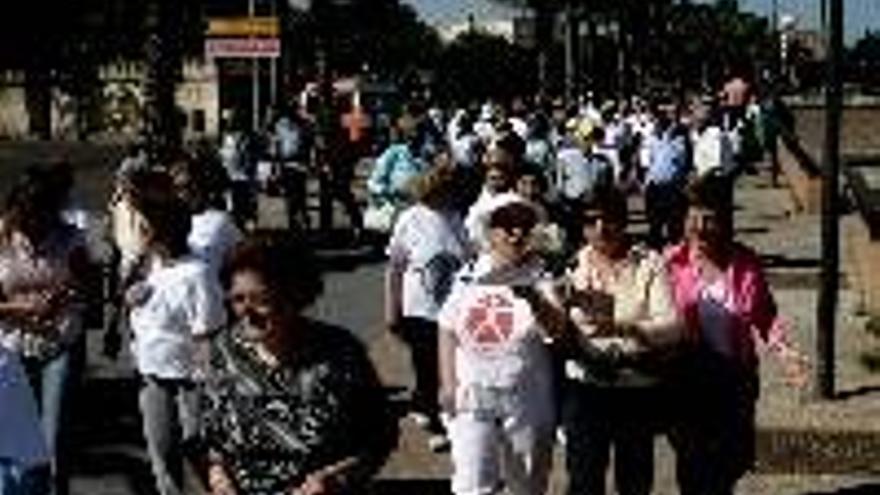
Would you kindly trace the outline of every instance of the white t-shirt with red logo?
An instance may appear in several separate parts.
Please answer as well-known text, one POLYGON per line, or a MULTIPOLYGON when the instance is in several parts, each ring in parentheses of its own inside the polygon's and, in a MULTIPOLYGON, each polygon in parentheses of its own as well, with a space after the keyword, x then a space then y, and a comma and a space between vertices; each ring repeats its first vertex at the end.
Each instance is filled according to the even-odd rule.
POLYGON ((480 393, 487 391, 503 391, 507 395, 517 395, 516 403, 526 407, 531 403, 548 401, 552 404, 551 369, 549 352, 544 342, 543 333, 527 301, 515 295, 513 286, 534 286, 544 278, 544 270, 539 262, 507 270, 497 277, 492 274, 492 260, 485 255, 460 272, 449 296, 437 317, 441 331, 454 332, 457 344, 455 358, 457 385, 456 410, 480 408, 480 404, 471 404, 471 399, 478 401, 480 393))

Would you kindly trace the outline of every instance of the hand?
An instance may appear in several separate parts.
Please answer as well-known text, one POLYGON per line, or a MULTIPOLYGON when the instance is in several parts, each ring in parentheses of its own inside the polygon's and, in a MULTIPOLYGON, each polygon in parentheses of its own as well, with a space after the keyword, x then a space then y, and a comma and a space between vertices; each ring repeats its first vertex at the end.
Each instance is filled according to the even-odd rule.
POLYGON ((208 473, 208 483, 211 495, 236 495, 237 493, 234 484, 223 466, 215 464, 210 467, 208 473))
POLYGON ((783 368, 783 374, 784 380, 787 385, 797 389, 804 389, 809 383, 810 370, 811 368, 809 358, 797 351, 789 351, 781 356, 781 364, 783 368))
POLYGON ((610 336, 615 334, 615 326, 612 320, 597 318, 578 307, 574 307, 569 312, 569 318, 582 335, 589 337, 593 337, 610 336))
POLYGON ((125 291, 124 298, 125 305, 128 307, 137 307, 147 302, 152 294, 151 287, 145 283, 141 282, 132 285, 125 291))
POLYGON ((319 471, 319 472, 308 475, 303 483, 293 491, 293 495, 331 495, 338 492, 340 487, 338 482, 333 474, 319 471))

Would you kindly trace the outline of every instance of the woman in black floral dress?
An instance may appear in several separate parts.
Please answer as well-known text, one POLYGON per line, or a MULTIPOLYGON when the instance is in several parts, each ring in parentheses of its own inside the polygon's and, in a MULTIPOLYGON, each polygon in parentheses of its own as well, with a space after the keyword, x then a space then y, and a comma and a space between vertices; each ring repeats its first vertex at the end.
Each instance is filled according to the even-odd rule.
POLYGON ((209 458, 208 485, 213 495, 269 495, 288 494, 309 495, 361 493, 397 442, 396 418, 390 411, 374 369, 362 344, 345 330, 307 319, 300 314, 319 294, 322 285, 313 264, 301 253, 279 243, 264 240, 247 242, 235 248, 222 275, 237 324, 214 339, 205 396, 204 433, 209 458))

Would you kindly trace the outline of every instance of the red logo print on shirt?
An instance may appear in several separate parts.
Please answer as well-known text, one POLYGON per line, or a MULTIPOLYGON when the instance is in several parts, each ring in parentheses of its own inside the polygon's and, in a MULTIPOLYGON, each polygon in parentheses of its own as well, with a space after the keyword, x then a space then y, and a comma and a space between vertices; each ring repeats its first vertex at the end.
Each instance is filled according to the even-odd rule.
POLYGON ((513 310, 513 305, 511 301, 499 294, 489 294, 481 297, 469 308, 465 322, 465 333, 476 344, 482 346, 494 346, 507 342, 513 332, 514 317, 513 310))

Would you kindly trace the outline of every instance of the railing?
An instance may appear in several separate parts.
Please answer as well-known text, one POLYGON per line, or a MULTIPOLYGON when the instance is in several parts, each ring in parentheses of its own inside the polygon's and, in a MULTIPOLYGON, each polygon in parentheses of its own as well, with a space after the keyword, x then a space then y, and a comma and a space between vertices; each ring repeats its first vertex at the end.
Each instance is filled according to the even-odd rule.
POLYGON ((845 162, 844 172, 847 185, 850 191, 855 205, 868 228, 872 241, 880 241, 880 156, 860 156, 858 157, 849 157, 845 162))

